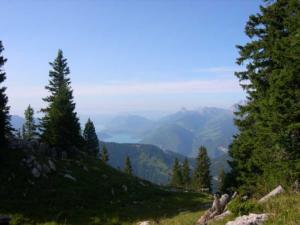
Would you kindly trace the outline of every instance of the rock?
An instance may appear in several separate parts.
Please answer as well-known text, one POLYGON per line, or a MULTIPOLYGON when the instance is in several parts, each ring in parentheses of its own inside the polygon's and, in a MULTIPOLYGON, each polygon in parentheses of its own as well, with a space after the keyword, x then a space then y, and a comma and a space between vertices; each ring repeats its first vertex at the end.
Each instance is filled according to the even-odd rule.
POLYGON ((40 153, 44 154, 48 153, 49 149, 49 145, 48 145, 45 143, 40 143, 39 148, 38 148, 40 153))
POLYGON ((258 201, 260 203, 266 202, 268 199, 279 194, 284 192, 284 190, 280 184, 279 186, 275 188, 275 189, 265 196, 258 201))
POLYGON ((51 172, 51 171, 50 167, 46 164, 42 164, 42 168, 43 172, 47 174, 51 172))
POLYGON ((268 217, 267 214, 248 214, 250 215, 246 215, 238 217, 233 221, 230 221, 225 224, 227 225, 262 225, 264 221, 266 221, 268 217))
POLYGON ((3 225, 9 225, 9 223, 11 220, 12 219, 8 216, 2 215, 0 215, 0 224, 3 225))
POLYGON ((65 174, 64 177, 69 179, 75 182, 77 181, 77 179, 71 175, 69 174, 65 174))
POLYGON ((214 220, 221 220, 225 218, 227 216, 233 214, 228 210, 226 211, 221 214, 214 217, 214 220))
POLYGON ((300 180, 296 180, 294 183, 294 189, 296 192, 300 192, 300 180))
POLYGON ((63 160, 68 158, 67 152, 66 151, 62 151, 61 154, 61 159, 63 160))
POLYGON ((115 193, 113 187, 111 191, 113 197, 114 195, 115 197, 115 193))
POLYGON ((56 167, 53 161, 49 159, 48 162, 49 166, 52 171, 56 171, 56 167))
POLYGON ((126 185, 122 185, 122 187, 125 193, 126 191, 127 193, 128 189, 126 185))
POLYGON ((34 167, 31 172, 32 174, 35 178, 39 178, 41 175, 40 171, 36 168, 34 167))
POLYGON ((150 225, 150 221, 141 221, 143 222, 139 222, 138 225, 150 225))
POLYGON ((58 152, 56 148, 51 148, 50 150, 49 148, 49 153, 50 157, 55 158, 57 158, 58 154, 58 152))
POLYGON ((84 165, 83 168, 84 171, 88 172, 89 171, 87 167, 84 165))

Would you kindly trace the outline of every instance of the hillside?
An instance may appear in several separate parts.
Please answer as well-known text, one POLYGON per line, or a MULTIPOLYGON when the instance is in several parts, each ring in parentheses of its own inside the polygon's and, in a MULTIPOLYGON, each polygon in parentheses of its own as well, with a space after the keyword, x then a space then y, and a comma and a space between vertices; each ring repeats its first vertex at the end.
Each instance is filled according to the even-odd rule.
MULTIPOLYGON (((170 151, 164 151, 158 147, 153 145, 141 144, 121 144, 117 143, 105 142, 109 155, 110 159, 108 163, 115 168, 120 169, 124 168, 125 157, 129 155, 133 168, 134 174, 141 178, 148 180, 154 183, 159 184, 165 185, 169 183, 170 176, 172 173, 172 168, 176 157, 182 164, 186 156, 170 151)), ((224 154, 217 158, 211 160, 211 176, 215 178, 219 175, 221 169, 228 171, 230 170, 227 161, 230 157, 226 154, 224 154)), ((191 169, 193 171, 195 164, 195 158, 188 158, 191 169)), ((213 179, 213 188, 215 191, 216 183, 216 179, 213 179)), ((104 143, 102 141, 101 146, 102 147, 104 143)))
POLYGON ((92 158, 82 156, 76 159, 55 160, 28 149, 22 150, 3 150, 1 155, 0 194, 1 203, 0 208, 0 214, 11 215, 13 219, 12 225, 47 224, 85 224, 130 224, 150 218, 155 219, 162 217, 172 217, 177 214, 182 210, 200 210, 207 199, 204 195, 189 193, 177 193, 165 191, 160 188, 146 181, 133 177, 128 176, 104 164, 100 161, 92 158), (33 176, 28 166, 28 163, 42 168, 42 171, 47 171, 37 178, 33 176), (55 169, 48 165, 50 159, 55 166, 55 169), (160 206, 162 210, 152 210, 160 206))

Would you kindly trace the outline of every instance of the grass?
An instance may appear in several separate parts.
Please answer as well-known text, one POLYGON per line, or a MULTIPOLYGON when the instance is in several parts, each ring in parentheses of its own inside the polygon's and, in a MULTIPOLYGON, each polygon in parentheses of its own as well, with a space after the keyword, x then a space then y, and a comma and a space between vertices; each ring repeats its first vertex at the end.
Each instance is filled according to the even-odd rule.
MULTIPOLYGON (((1 171, 0 176, 0 198, 1 202, 0 207, 0 214, 8 215, 12 216, 12 225, 56 225, 60 224, 71 225, 113 225, 122 224, 127 225, 146 220, 159 221, 163 224, 190 224, 198 218, 203 210, 203 207, 211 200, 208 195, 197 193, 174 192, 162 190, 159 186, 154 185, 146 181, 126 175, 117 170, 110 167, 98 160, 87 158, 75 160, 56 161, 57 171, 48 175, 48 177, 42 177, 38 179, 33 178, 28 170, 19 164, 26 154, 22 151, 17 151, 1 150, 0 159, 0 167, 1 171), (66 173, 70 174, 78 180, 73 181, 64 177, 66 173), (83 167, 87 167, 88 171, 84 170, 83 167), (185 220, 188 221, 186 223, 180 222, 185 220)), ((42 155, 35 155, 41 161, 46 160, 42 155)))
MULTIPOLYGON (((300 223, 300 194, 292 193, 285 193, 270 199, 265 203, 262 204, 262 208, 261 213, 265 213, 269 214, 269 219, 263 224, 266 225, 299 225, 300 223)), ((225 225, 227 221, 234 220, 235 216, 231 215, 220 221, 213 221, 208 225, 225 225)))

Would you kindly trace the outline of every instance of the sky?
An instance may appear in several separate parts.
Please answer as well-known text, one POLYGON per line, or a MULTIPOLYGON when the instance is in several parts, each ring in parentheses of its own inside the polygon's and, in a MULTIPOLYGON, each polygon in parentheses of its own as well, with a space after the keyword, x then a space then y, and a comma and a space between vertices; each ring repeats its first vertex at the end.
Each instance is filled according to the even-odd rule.
POLYGON ((118 0, 39 0, 1 0, 0 27, 0 38, 5 48, 3 54, 8 60, 4 67, 7 74, 6 87, 12 114, 21 115, 30 103, 37 112, 44 104, 42 98, 48 95, 44 87, 48 82, 49 64, 56 56, 58 49, 62 49, 68 61, 71 72, 70 76, 75 98, 77 112, 82 115, 115 114, 126 112, 172 112, 184 107, 191 109, 207 106, 228 108, 246 97, 233 72, 243 69, 235 64, 238 53, 235 45, 247 43, 248 39, 244 33, 244 28, 249 15, 257 13, 262 0, 118 0))

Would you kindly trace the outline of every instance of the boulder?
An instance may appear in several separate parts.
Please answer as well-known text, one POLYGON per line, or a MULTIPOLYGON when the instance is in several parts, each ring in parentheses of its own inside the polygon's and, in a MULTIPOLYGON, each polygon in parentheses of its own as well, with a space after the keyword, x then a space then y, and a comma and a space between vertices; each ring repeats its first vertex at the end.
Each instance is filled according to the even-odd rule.
POLYGON ((150 221, 141 221, 143 222, 139 222, 138 225, 150 225, 150 221))
POLYGON ((73 181, 75 182, 78 180, 76 178, 69 174, 65 174, 64 177, 73 181))
POLYGON ((238 217, 233 221, 230 221, 225 224, 227 225, 262 225, 264 221, 266 221, 268 217, 267 214, 248 214, 250 215, 246 215, 238 217))
POLYGON ((56 171, 56 167, 53 161, 49 159, 48 162, 49 166, 52 171, 56 171))
POLYGON ((270 198, 284 192, 284 190, 280 184, 279 186, 278 186, 272 191, 268 194, 259 200, 258 202, 261 203, 265 202, 270 198))
POLYGON ((32 174, 35 178, 39 178, 41 176, 41 172, 36 168, 34 167, 31 172, 32 174))

